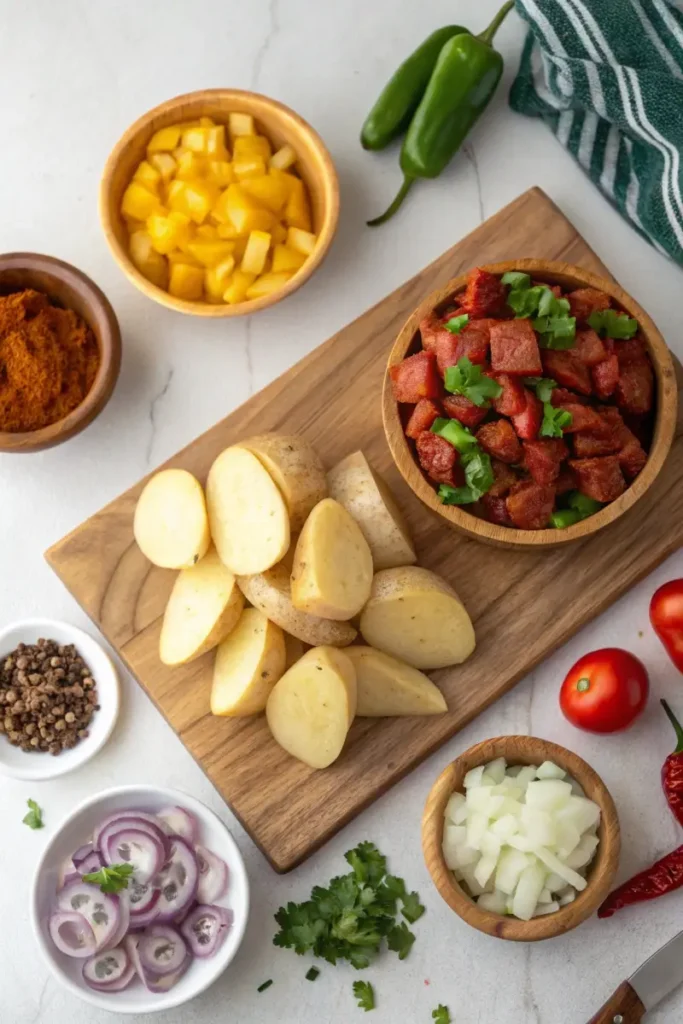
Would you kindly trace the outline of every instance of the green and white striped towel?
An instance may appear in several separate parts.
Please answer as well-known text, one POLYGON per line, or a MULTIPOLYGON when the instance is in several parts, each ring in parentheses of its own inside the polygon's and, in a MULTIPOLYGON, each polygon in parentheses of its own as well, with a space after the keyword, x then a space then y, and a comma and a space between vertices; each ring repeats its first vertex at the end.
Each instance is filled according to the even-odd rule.
POLYGON ((526 115, 541 117, 609 200, 650 243, 679 263, 683 262, 683 13, 665 0, 515 0, 518 13, 528 22, 531 30, 525 42, 520 68, 510 93, 510 107, 526 115))

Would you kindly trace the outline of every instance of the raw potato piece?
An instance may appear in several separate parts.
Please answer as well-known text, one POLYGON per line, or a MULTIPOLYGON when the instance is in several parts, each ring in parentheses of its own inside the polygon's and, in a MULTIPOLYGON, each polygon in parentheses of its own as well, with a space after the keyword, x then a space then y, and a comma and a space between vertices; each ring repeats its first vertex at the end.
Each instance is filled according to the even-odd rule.
POLYGON ((475 648, 475 634, 469 615, 453 589, 438 575, 426 569, 411 566, 384 570, 375 575, 370 599, 363 610, 360 621, 361 634, 368 644, 423 670, 441 668, 460 663, 467 659, 475 648))
POLYGON ((216 656, 211 697, 211 711, 216 716, 238 716, 256 714, 264 710, 273 687, 285 670, 285 642, 282 629, 267 619, 257 608, 247 608, 243 612, 236 627, 219 647, 216 656))
POLYGON ((281 677, 269 697, 266 709, 267 721, 274 738, 288 753, 315 769, 326 768, 339 757, 355 714, 356 704, 356 679, 353 665, 345 653, 334 648, 325 646, 312 649, 281 677))
POLYGON ((372 555, 359 526, 342 505, 330 498, 325 498, 315 506, 305 523, 296 546, 291 579, 292 602, 297 609, 325 618, 346 621, 359 613, 370 595, 373 573, 372 555))
POLYGON ((300 531, 307 517, 315 505, 327 495, 327 485, 323 466, 313 448, 301 437, 294 435, 281 435, 269 432, 240 442, 239 447, 246 449, 256 456, 268 472, 282 494, 288 510, 292 532, 300 531))
POLYGON ((249 602, 263 611, 266 616, 288 633, 302 641, 313 646, 326 645, 337 647, 345 647, 351 644, 357 636, 357 631, 349 623, 320 618, 295 609, 291 599, 290 571, 285 563, 280 563, 264 573, 247 576, 239 576, 237 581, 240 588, 249 602))
POLYGON ((290 544, 290 523, 284 499, 269 474, 255 455, 241 447, 230 447, 217 457, 210 470, 207 482, 207 502, 211 534, 221 559, 227 567, 237 574, 249 574, 261 572, 276 564, 286 553, 290 544))
POLYGON ((363 717, 378 717, 439 714, 447 711, 447 705, 443 695, 436 685, 423 673, 384 653, 367 646, 352 646, 345 652, 351 660, 356 671, 357 683, 357 715, 363 717))
POLYGON ((238 587, 234 576, 225 566, 213 548, 195 565, 181 570, 176 580, 166 608, 160 638, 160 659, 166 665, 176 665, 186 663, 202 655, 223 641, 238 622, 244 606, 244 598, 238 587))
POLYGON ((167 469, 155 474, 144 487, 136 506, 133 526, 135 539, 142 552, 153 564, 165 568, 181 569, 196 564, 207 552, 210 542, 209 526, 205 497, 201 486, 193 475, 183 469, 167 469))
POLYGON ((417 557, 405 519, 385 481, 374 471, 360 450, 349 455, 329 471, 327 478, 330 496, 343 505, 359 525, 371 549, 375 571, 416 563, 417 557))

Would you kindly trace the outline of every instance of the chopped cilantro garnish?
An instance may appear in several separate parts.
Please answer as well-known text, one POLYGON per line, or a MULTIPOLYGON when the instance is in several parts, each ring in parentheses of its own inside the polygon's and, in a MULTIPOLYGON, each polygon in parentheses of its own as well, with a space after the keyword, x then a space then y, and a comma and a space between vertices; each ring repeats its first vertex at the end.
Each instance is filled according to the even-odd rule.
POLYGON ((556 438, 561 438, 565 428, 571 426, 572 422, 572 414, 566 410, 552 406, 549 402, 544 402, 543 409, 544 413, 540 431, 541 437, 556 438))
POLYGON ((542 348, 557 350, 569 349, 575 347, 576 323, 575 318, 565 315, 547 315, 538 317, 532 321, 532 326, 540 335, 539 342, 542 348))
POLYGON ((551 394, 553 389, 557 387, 557 382, 549 378, 534 377, 524 378, 524 384, 531 388, 535 391, 536 395, 541 402, 545 403, 551 401, 551 394))
POLYGON ((460 505, 474 503, 480 499, 493 485, 494 477, 490 456, 482 451, 477 444, 476 449, 461 454, 460 462, 464 469, 466 484, 458 487, 447 484, 441 484, 438 491, 438 495, 443 504, 460 505))
POLYGON ((432 1017, 436 1024, 451 1024, 451 1017, 448 1008, 442 1004, 440 1004, 436 1009, 432 1011, 432 1017))
POLYGON ((526 273, 514 271, 509 271, 502 275, 501 280, 501 284, 509 286, 513 289, 528 289, 531 282, 530 276, 526 273))
POLYGON ((399 960, 404 960, 408 955, 415 940, 415 936, 408 928, 404 920, 401 923, 393 926, 387 934, 387 944, 389 949, 398 953, 399 960))
POLYGON ((638 321, 612 309, 591 312, 588 318, 588 325, 601 336, 619 340, 626 340, 632 338, 638 330, 638 321))
POLYGON ((403 906, 401 912, 408 922, 412 924, 416 922, 425 912, 425 908, 421 903, 417 892, 411 892, 402 897, 403 906))
POLYGON ((22 818, 22 823, 34 830, 41 829, 44 825, 42 818, 42 811, 39 805, 34 800, 29 798, 27 802, 30 811, 22 818))
POLYGON ((579 491, 571 491, 568 497, 568 503, 570 508, 578 512, 581 519, 586 518, 598 512, 602 507, 601 503, 579 491))
POLYGON ((437 418, 431 427, 431 431, 442 437, 454 446, 461 453, 478 446, 475 436, 464 426, 457 420, 453 419, 437 418))
POLYGON ((447 330, 454 334, 459 334, 470 319, 468 314, 462 314, 455 317, 450 318, 444 325, 447 330))
POLYGON ((507 303, 515 312, 517 318, 533 318, 532 326, 540 335, 540 343, 542 347, 550 349, 566 349, 574 347, 576 319, 569 315, 570 305, 567 299, 556 297, 548 285, 539 285, 524 287, 520 284, 513 287, 508 295, 507 303))
POLYGON ((270 987, 273 983, 272 978, 264 982, 257 988, 257 992, 260 993, 264 991, 270 987))
POLYGON ((305 976, 306 980, 315 981, 320 974, 320 970, 315 967, 311 967, 307 972, 305 976))
POLYGON ((483 373, 481 367, 472 363, 468 357, 462 357, 455 366, 451 366, 446 369, 444 377, 446 390, 452 393, 463 395, 479 407, 487 407, 489 399, 499 397, 503 389, 495 380, 483 373))
POLYGON ((374 990, 372 986, 369 982, 358 980, 353 983, 353 993, 358 1002, 358 1006, 367 1012, 375 1008, 374 990))
POLYGON ((507 297, 507 304, 515 313, 517 318, 528 318, 536 315, 538 311, 539 303, 544 292, 548 291, 547 287, 538 285, 532 287, 511 289, 507 297))
POLYGON ((103 893, 116 893, 128 887, 129 878, 133 873, 134 868, 132 864, 128 863, 121 863, 108 866, 104 866, 96 872, 89 873, 82 876, 83 881, 98 885, 103 893))

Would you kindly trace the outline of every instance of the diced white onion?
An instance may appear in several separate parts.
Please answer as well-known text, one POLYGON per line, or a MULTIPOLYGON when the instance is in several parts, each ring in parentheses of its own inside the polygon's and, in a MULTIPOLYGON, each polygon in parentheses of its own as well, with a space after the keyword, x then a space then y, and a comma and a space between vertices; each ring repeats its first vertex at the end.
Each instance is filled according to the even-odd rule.
POLYGON ((552 779, 563 780, 566 776, 566 771, 557 765, 550 761, 544 761, 536 771, 536 778, 540 780, 545 779, 552 779))

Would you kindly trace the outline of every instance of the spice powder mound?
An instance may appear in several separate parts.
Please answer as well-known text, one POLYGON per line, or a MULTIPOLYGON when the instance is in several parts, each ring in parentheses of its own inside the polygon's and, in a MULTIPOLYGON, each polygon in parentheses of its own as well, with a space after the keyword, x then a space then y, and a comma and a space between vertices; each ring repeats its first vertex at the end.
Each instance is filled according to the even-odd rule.
POLYGON ((92 387, 100 360, 97 342, 89 326, 74 311, 51 305, 46 295, 30 289, 0 297, 0 432, 31 432, 61 420, 81 403, 92 387))

